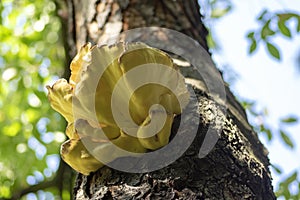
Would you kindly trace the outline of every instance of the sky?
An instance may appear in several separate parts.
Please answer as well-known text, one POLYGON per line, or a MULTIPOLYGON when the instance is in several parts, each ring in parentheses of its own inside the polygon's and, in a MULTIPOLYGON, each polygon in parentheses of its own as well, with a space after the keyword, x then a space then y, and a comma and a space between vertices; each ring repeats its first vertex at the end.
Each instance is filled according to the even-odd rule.
MULTIPOLYGON (((278 61, 269 56, 264 46, 259 46, 258 50, 252 55, 248 54, 249 43, 246 38, 247 32, 258 27, 256 18, 263 8, 267 8, 271 11, 293 11, 300 12, 300 1, 289 1, 285 0, 277 1, 267 1, 255 0, 247 1, 233 0, 233 10, 228 14, 210 24, 217 42, 221 49, 212 53, 217 66, 221 67, 226 65, 225 72, 229 69, 234 70, 234 77, 235 81, 231 84, 231 88, 236 95, 243 99, 253 100, 257 101, 258 109, 267 108, 269 114, 266 120, 275 129, 279 129, 279 120, 291 114, 300 118, 300 72, 296 65, 297 52, 300 55, 300 34, 293 33, 293 39, 288 39, 283 36, 273 38, 273 42, 280 47, 282 60, 278 61)), ((296 170, 300 171, 300 123, 285 128, 296 145, 295 149, 291 150, 283 144, 277 133, 273 141, 268 142, 264 136, 259 136, 269 151, 269 157, 272 163, 281 166, 285 176, 290 174, 296 170)), ((274 186, 284 177, 280 176, 273 171, 274 186)))

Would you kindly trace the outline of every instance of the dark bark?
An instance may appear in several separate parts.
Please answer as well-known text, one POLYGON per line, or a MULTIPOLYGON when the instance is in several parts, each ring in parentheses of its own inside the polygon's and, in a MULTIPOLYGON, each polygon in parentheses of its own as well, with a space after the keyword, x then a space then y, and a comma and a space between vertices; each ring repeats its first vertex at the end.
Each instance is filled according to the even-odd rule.
MULTIPOLYGON (((197 111, 200 116, 200 124, 196 124, 198 116, 191 115, 181 118, 177 117, 173 125, 174 134, 179 121, 183 120, 184 129, 176 134, 185 134, 193 127, 198 127, 197 135, 189 149, 177 160, 170 165, 154 172, 139 174, 126 173, 105 167, 88 176, 78 175, 74 189, 74 196, 78 199, 269 199, 275 199, 271 182, 271 176, 268 168, 269 164, 266 150, 260 142, 256 134, 249 125, 244 111, 226 86, 227 102, 223 102, 208 94, 205 89, 191 81, 189 85, 196 91, 198 101, 191 101, 189 106, 197 111), (212 134, 216 134, 220 131, 219 140, 211 152, 203 158, 198 158, 198 152, 209 126, 215 130, 212 134), (224 127, 221 131, 219 125, 220 121, 224 127)), ((201 16, 199 12, 199 6, 196 0, 179 0, 175 1, 169 0, 99 0, 67 0, 69 13, 68 27, 69 33, 68 43, 71 55, 86 42, 103 43, 113 34, 120 34, 122 31, 145 26, 159 26, 179 31, 195 39, 208 51, 206 40, 207 31, 201 21, 201 16)), ((201 77, 196 77, 186 69, 182 69, 182 73, 191 79, 197 79, 201 82, 201 77)))

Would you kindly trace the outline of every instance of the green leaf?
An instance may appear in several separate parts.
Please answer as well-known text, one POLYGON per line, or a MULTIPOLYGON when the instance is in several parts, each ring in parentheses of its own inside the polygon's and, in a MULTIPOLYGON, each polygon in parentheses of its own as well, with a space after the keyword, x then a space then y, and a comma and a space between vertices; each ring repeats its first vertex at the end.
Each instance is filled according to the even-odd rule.
POLYGON ((249 49, 249 54, 252 54, 257 48, 257 43, 255 39, 252 39, 252 42, 249 49))
POLYGON ((289 136, 282 130, 280 130, 280 135, 283 140, 285 143, 286 144, 291 148, 293 149, 294 147, 294 145, 291 139, 290 140, 290 136, 289 136))
POLYGON ((270 24, 271 20, 268 20, 265 24, 261 30, 261 37, 264 41, 268 36, 271 36, 275 34, 275 32, 270 28, 270 24))
POLYGON ((212 10, 211 14, 211 18, 219 18, 225 15, 231 10, 231 6, 227 6, 226 8, 216 8, 212 10))
POLYGON ((280 53, 277 47, 276 47, 272 44, 269 42, 265 43, 267 44, 267 47, 268 51, 270 54, 271 55, 275 58, 279 60, 281 59, 280 54, 280 53))
POLYGON ((270 129, 266 127, 263 125, 261 125, 260 128, 260 132, 266 133, 268 141, 271 141, 273 137, 273 135, 270 129))
POLYGON ((253 109, 252 108, 255 104, 255 102, 253 101, 243 100, 245 101, 241 101, 241 103, 244 109, 249 110, 253 109))
POLYGON ((296 171, 284 181, 286 184, 290 184, 296 180, 297 178, 297 171, 296 171))
POLYGON ((255 38, 255 33, 254 31, 250 31, 247 35, 247 37, 251 42, 251 44, 248 51, 250 51, 247 53, 252 54, 257 48, 257 42, 255 38))
POLYGON ((289 176, 279 184, 279 188, 277 192, 276 190, 276 196, 278 197, 282 196, 286 199, 299 199, 297 198, 293 198, 297 196, 291 194, 290 189, 289 189, 292 183, 296 181, 297 181, 297 171, 294 172, 294 173, 289 176))
POLYGON ((217 49, 217 45, 215 41, 214 42, 214 37, 213 37, 211 32, 210 31, 206 38, 207 40, 207 41, 209 48, 213 49, 217 49))
POLYGON ((267 135, 269 141, 271 141, 273 137, 273 135, 270 129, 268 129, 265 131, 267 135))
POLYGON ((260 21, 263 20, 264 16, 268 13, 268 10, 266 9, 264 9, 261 13, 257 19, 258 20, 260 21))
POLYGON ((295 117, 288 117, 280 120, 282 121, 280 122, 287 123, 295 123, 299 120, 295 117))
POLYGON ((286 21, 293 17, 299 16, 297 14, 293 13, 287 13, 283 12, 285 13, 280 13, 276 15, 280 18, 280 20, 286 21))
POLYGON ((292 37, 291 32, 287 26, 286 27, 285 20, 281 20, 279 19, 278 23, 278 27, 281 33, 285 36, 289 38, 290 38, 292 37))
POLYGON ((247 35, 247 38, 252 39, 254 39, 254 36, 255 32, 254 31, 250 31, 247 35))
POLYGON ((282 171, 279 166, 277 166, 273 164, 271 164, 271 166, 278 174, 282 174, 282 171))

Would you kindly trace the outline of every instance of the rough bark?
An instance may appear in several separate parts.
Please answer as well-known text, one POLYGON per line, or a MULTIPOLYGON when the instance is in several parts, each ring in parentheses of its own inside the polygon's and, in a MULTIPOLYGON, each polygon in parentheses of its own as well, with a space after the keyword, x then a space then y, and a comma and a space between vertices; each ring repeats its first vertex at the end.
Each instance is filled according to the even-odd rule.
MULTIPOLYGON (((271 182, 271 176, 268 168, 269 164, 266 150, 260 142, 256 134, 249 125, 244 111, 226 86, 227 102, 223 102, 209 95, 201 85, 195 82, 201 83, 201 77, 194 76, 187 68, 183 68, 182 73, 190 79, 197 79, 197 81, 190 81, 189 86, 195 90, 197 95, 196 99, 188 105, 197 111, 199 116, 188 115, 184 118, 177 117, 173 125, 173 132, 175 133, 180 120, 183 120, 184 130, 176 134, 184 134, 194 127, 198 127, 197 135, 189 149, 176 161, 163 169, 148 173, 138 174, 130 174, 105 167, 88 176, 78 174, 74 191, 75 199, 269 199, 275 199, 271 182), (223 126, 217 144, 208 155, 200 159, 198 153, 204 137, 209 126, 215 130, 215 135, 220 129, 220 122, 223 126), (197 119, 200 115, 200 124, 196 124, 197 119)), ((90 42, 95 44, 107 42, 109 37, 114 34, 119 35, 122 31, 145 26, 159 26, 179 31, 195 39, 208 51, 206 40, 207 31, 201 21, 201 16, 199 12, 199 6, 196 0, 179 0, 175 1, 169 0, 91 0, 67 0, 69 15, 68 23, 69 37, 68 42, 71 55, 85 43, 90 42)))

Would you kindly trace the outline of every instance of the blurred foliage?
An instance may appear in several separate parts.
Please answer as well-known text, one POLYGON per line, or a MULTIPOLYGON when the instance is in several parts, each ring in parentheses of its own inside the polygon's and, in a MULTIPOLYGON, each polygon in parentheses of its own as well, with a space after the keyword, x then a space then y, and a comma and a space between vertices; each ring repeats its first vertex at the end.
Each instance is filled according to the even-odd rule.
POLYGON ((292 38, 293 35, 300 32, 300 17, 299 13, 295 12, 289 12, 285 11, 279 12, 271 12, 266 9, 261 12, 257 18, 260 26, 257 30, 252 30, 248 32, 247 37, 250 43, 249 52, 250 54, 254 53, 257 48, 259 44, 265 45, 267 51, 274 59, 281 60, 281 54, 279 49, 272 40, 273 37, 279 35, 288 38, 292 38))
MULTIPOLYGON (((259 25, 258 29, 249 31, 247 34, 247 38, 250 43, 249 49, 248 50, 249 54, 253 54, 257 49, 259 45, 264 45, 268 53, 277 60, 282 59, 282 54, 279 47, 273 41, 274 37, 278 36, 290 39, 295 35, 300 33, 300 13, 292 11, 282 11, 272 12, 264 8, 257 17, 257 21, 259 25)), ((257 121, 252 123, 255 131, 266 136, 268 141, 272 141, 274 137, 278 137, 286 146, 292 150, 296 147, 296 141, 292 138, 290 133, 288 133, 287 128, 292 125, 299 122, 298 116, 291 115, 283 118, 277 123, 278 127, 277 129, 272 125, 267 123, 268 113, 265 108, 262 112, 256 112, 254 108, 256 103, 243 102, 244 106, 251 118, 255 118, 257 121)), ((300 179, 296 171, 291 175, 282 174, 282 170, 277 166, 272 165, 272 169, 280 175, 281 179, 278 189, 276 192, 276 196, 284 199, 295 200, 300 199, 300 179)))
MULTIPOLYGON (((15 1, 9 0, 1 0, 0 5, 0 77, 1 81, 0 88, 0 143, 1 147, 0 158, 0 198, 9 198, 13 193, 27 187, 49 179, 54 175, 58 167, 59 159, 58 155, 60 143, 65 140, 64 131, 65 122, 59 114, 50 109, 46 94, 45 87, 46 84, 52 84, 57 77, 52 75, 61 75, 63 71, 65 55, 60 36, 60 31, 61 27, 60 20, 56 15, 56 6, 54 2, 45 0, 19 0, 15 1)), ((39 195, 49 196, 48 192, 39 195)))
MULTIPOLYGON (((247 39, 249 42, 248 52, 250 55, 254 53, 260 45, 266 46, 265 47, 266 52, 278 61, 284 56, 280 50, 280 48, 274 41, 275 37, 281 37, 290 39, 300 32, 300 13, 295 11, 282 11, 272 12, 263 8, 256 18, 258 25, 257 29, 250 30, 247 34, 247 39)), ((299 123, 298 117, 294 115, 287 116, 278 121, 277 126, 268 122, 269 115, 267 109, 256 108, 258 103, 257 101, 242 100, 240 101, 247 112, 249 120, 252 125, 254 130, 261 136, 265 136, 268 142, 272 142, 274 138, 278 138, 288 148, 292 151, 297 144, 288 131, 288 128, 293 125, 299 123)), ((234 5, 231 1, 225 0, 199 0, 202 7, 201 11, 204 16, 204 21, 207 27, 210 29, 207 38, 208 44, 210 48, 216 51, 220 50, 217 39, 214 35, 213 27, 218 19, 225 16, 229 13, 234 10, 234 5)), ((277 173, 281 180, 278 187, 279 188, 276 192, 277 197, 280 197, 286 199, 300 199, 300 179, 296 173, 290 176, 283 173, 283 171, 280 166, 272 164, 271 167, 277 173)), ((236 75, 234 71, 229 66, 221 67, 226 70, 226 80, 232 81, 236 75)), ((295 63, 300 66, 300 55, 295 63)), ((255 17, 255 12, 252 16, 255 17)))
POLYGON ((207 38, 207 42, 210 49, 219 49, 218 42, 216 39, 214 32, 212 30, 213 25, 214 27, 214 22, 220 18, 224 17, 227 14, 232 10, 233 6, 232 2, 229 0, 199 0, 199 2, 201 6, 201 14, 204 15, 203 18, 204 21, 206 26, 208 27, 209 31, 207 38))
POLYGON ((273 126, 269 124, 267 118, 269 117, 267 108, 262 109, 258 111, 257 112, 256 103, 252 101, 243 100, 242 102, 241 100, 242 105, 246 110, 247 111, 250 123, 253 125, 253 128, 257 133, 264 134, 266 138, 268 141, 272 141, 273 137, 280 137, 284 144, 292 149, 295 147, 294 141, 288 133, 286 129, 286 127, 290 127, 289 126, 298 122, 298 118, 296 116, 292 115, 283 118, 277 123, 278 127, 277 129, 273 126))
POLYGON ((286 176, 283 181, 279 184, 279 188, 277 192, 276 190, 276 196, 279 197, 284 197, 285 199, 292 200, 299 200, 300 198, 300 183, 297 171, 295 171, 290 175, 286 176))
MULTIPOLYGON (((296 144, 294 139, 291 136, 286 129, 292 125, 297 124, 299 120, 295 115, 291 115, 284 117, 277 123, 278 127, 276 127, 272 124, 268 123, 269 114, 267 109, 260 109, 256 107, 257 102, 253 101, 245 100, 241 100, 242 106, 246 109, 249 120, 252 125, 254 130, 259 134, 266 137, 267 141, 272 142, 275 137, 279 138, 290 150, 294 149, 296 144)), ((271 164, 272 169, 278 174, 281 178, 278 189, 275 193, 277 197, 282 197, 288 200, 300 200, 300 177, 297 176, 297 171, 290 175, 283 174, 282 167, 271 164)))

